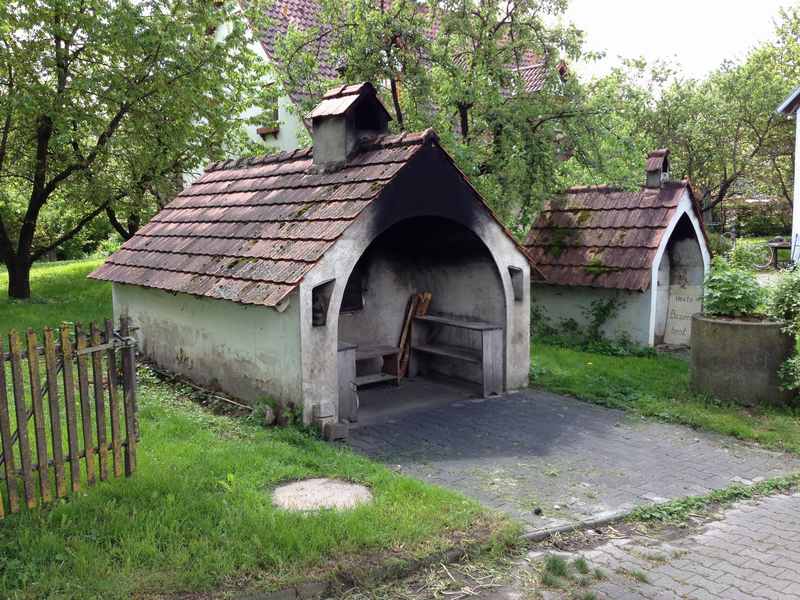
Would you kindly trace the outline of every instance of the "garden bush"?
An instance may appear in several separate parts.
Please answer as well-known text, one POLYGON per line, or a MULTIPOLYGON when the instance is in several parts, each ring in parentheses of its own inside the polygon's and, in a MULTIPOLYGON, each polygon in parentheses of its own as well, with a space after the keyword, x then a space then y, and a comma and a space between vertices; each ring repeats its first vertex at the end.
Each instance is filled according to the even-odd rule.
MULTIPOLYGON (((800 271, 792 271, 784 273, 771 290, 767 305, 767 312, 769 317, 784 324, 784 330, 797 338, 800 333, 800 271)), ((800 355, 795 351, 794 355, 783 364, 779 373, 784 389, 791 390, 800 390, 800 355)))
POLYGON ((714 259, 711 270, 705 280, 704 313, 714 316, 747 317, 757 316, 763 298, 763 293, 753 274, 747 270, 733 265, 728 261, 718 257, 714 259))
POLYGON ((740 239, 736 243, 726 255, 726 257, 731 266, 742 269, 751 270, 768 262, 770 257, 770 252, 763 242, 740 239))

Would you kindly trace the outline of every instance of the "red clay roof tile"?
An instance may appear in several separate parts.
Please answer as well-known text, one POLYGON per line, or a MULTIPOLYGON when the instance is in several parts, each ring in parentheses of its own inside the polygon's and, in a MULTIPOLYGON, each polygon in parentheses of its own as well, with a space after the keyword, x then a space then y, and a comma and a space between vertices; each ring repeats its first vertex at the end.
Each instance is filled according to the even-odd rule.
POLYGON ((371 142, 356 159, 335 173, 318 173, 311 170, 310 150, 306 150, 255 159, 233 160, 212 164, 196 182, 185 189, 103 265, 90 275, 94 278, 252 304, 275 306, 294 290, 304 276, 407 162, 426 144, 436 139, 430 130, 419 134, 385 135, 371 142))
POLYGON ((573 188, 560 197, 547 202, 528 235, 526 246, 532 261, 543 273, 547 284, 611 288, 643 291, 649 288, 651 281, 651 268, 660 243, 684 193, 691 192, 688 182, 671 182, 658 189, 646 188, 633 192, 625 191, 605 186, 573 188))

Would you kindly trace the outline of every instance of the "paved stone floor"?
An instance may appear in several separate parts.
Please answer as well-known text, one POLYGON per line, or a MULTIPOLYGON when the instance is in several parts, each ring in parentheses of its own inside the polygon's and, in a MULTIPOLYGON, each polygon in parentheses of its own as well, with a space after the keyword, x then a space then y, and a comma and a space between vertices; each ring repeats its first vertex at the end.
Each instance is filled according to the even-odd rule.
MULTIPOLYGON (((465 399, 399 416, 350 431, 352 447, 411 476, 457 490, 522 521, 530 530, 626 510, 636 505, 704 493, 738 482, 754 481, 800 470, 799 458, 747 446, 729 438, 632 417, 623 413, 546 392, 530 390, 490 400, 465 399)), ((414 394, 413 382, 408 382, 403 393, 414 394)))
POLYGON ((536 569, 541 562, 539 553, 533 553, 515 575, 516 583, 479 595, 485 600, 516 600, 524 598, 568 599, 584 597, 600 600, 734 600, 745 599, 786 600, 800 598, 800 494, 774 496, 741 503, 725 511, 721 517, 684 536, 668 535, 669 541, 640 535, 615 539, 591 550, 561 556, 570 562, 582 555, 591 571, 599 568, 604 578, 600 581, 590 575, 585 581, 594 582, 568 591, 543 590, 529 583, 534 580, 524 574, 536 569))

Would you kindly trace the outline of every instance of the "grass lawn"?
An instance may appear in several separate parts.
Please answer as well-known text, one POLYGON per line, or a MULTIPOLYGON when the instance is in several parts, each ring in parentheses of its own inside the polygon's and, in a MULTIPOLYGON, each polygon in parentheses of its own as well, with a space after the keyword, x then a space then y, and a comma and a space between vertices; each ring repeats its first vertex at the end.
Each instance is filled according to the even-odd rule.
MULTIPOLYGON (((139 466, 134 478, 101 483, 44 509, 19 513, 0 521, 0 598, 122 598, 216 589, 274 589, 309 578, 318 578, 337 569, 356 570, 372 562, 401 560, 450 546, 455 539, 510 530, 507 524, 487 515, 477 503, 451 492, 396 475, 384 467, 294 429, 266 429, 245 420, 213 415, 189 400, 190 390, 161 382, 146 369, 141 369, 139 466), (325 511, 303 516, 273 508, 269 491, 280 483, 302 477, 332 476, 368 484, 374 495, 374 502, 348 512, 325 511)), ((0 330, 57 324, 64 319, 88 321, 110 314, 110 287, 84 278, 95 262, 42 265, 34 271, 34 302, 0 301, 0 330)))
POLYGON ((43 326, 57 327, 62 321, 81 322, 87 325, 93 320, 101 321, 112 316, 111 287, 108 283, 87 280, 86 275, 96 268, 102 260, 84 260, 80 261, 41 263, 34 266, 32 272, 32 299, 25 301, 11 300, 7 295, 7 272, 0 267, 0 335, 5 336, 10 329, 17 328, 21 333, 30 326, 40 332, 43 326))
POLYGON ((615 408, 634 411, 639 414, 708 430, 759 443, 771 448, 800 452, 800 410, 778 409, 749 410, 717 400, 693 394, 689 388, 689 370, 687 362, 679 358, 662 355, 651 357, 628 357, 610 356, 541 343, 534 341, 532 352, 532 384, 543 388, 615 408))

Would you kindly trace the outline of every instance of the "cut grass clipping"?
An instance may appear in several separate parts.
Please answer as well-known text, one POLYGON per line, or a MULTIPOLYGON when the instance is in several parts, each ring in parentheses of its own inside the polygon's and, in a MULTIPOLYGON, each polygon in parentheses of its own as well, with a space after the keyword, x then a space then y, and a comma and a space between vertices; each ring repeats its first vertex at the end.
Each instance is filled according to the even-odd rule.
POLYGON ((707 495, 686 497, 665 503, 638 507, 627 517, 629 521, 677 524, 685 523, 691 516, 701 516, 705 515, 714 508, 727 506, 738 501, 793 491, 800 485, 800 474, 790 476, 774 478, 751 485, 735 484, 726 488, 713 491, 707 495))
POLYGON ((759 443, 767 447, 800 453, 800 409, 767 407, 756 410, 749 409, 694 394, 689 390, 689 367, 687 362, 678 358, 662 355, 648 357, 626 356, 611 356, 541 343, 534 339, 532 350, 531 382, 535 385, 554 392, 566 394, 601 405, 633 412, 645 416, 707 430, 759 443))

